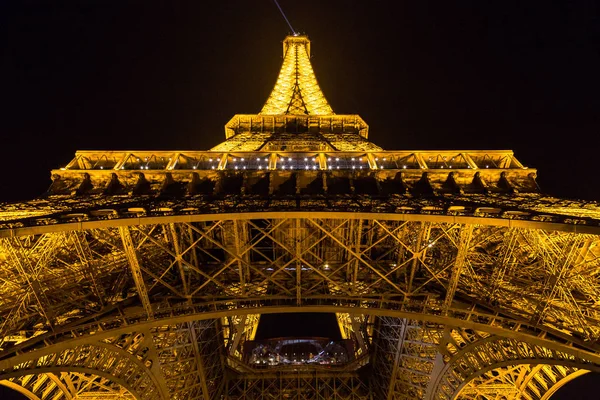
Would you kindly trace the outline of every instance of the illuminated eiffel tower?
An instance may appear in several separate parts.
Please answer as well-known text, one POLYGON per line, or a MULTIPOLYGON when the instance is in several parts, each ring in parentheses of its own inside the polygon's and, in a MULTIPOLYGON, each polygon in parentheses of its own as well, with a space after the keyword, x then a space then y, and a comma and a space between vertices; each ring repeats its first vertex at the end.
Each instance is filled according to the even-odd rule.
POLYGON ((64 168, 53 170, 48 194, 28 202, 0 204, 0 382, 32 399, 455 399, 546 399, 567 382, 589 371, 600 371, 600 207, 596 204, 552 198, 538 191, 535 169, 523 166, 510 151, 387 151, 368 141, 368 125, 357 115, 335 114, 319 88, 310 61, 310 41, 304 35, 292 35, 283 40, 283 64, 272 93, 259 114, 235 115, 225 126, 226 140, 209 151, 79 151, 64 168), (294 338, 255 340, 261 314, 335 312, 342 339, 294 338))

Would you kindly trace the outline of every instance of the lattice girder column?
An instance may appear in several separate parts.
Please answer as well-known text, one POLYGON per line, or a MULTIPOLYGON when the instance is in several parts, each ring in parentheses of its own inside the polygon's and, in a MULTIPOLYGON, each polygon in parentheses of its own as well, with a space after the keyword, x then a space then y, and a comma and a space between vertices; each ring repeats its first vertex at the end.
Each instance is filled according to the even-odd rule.
POLYGON ((546 399, 568 381, 590 370, 600 371, 600 363, 593 363, 576 354, 529 343, 525 338, 521 340, 500 337, 486 332, 391 317, 378 317, 376 327, 371 362, 374 374, 370 381, 372 393, 383 399, 443 399, 448 400, 456 398, 475 399, 527 399, 533 400, 546 399))
POLYGON ((222 337, 216 325, 216 320, 207 320, 180 324, 159 326, 151 330, 154 347, 156 348, 156 361, 165 380, 169 393, 169 399, 179 399, 183 400, 202 399, 206 400, 215 398, 216 394, 222 390, 224 372, 221 357, 223 352, 222 337))
POLYGON ((61 325, 83 316, 99 312, 105 303, 117 301, 115 294, 121 294, 121 288, 113 286, 117 280, 127 284, 127 278, 123 279, 125 259, 103 251, 91 252, 90 245, 96 250, 100 247, 106 247, 95 239, 95 231, 82 232, 68 231, 29 236, 24 236, 0 240, 0 278, 0 311, 2 321, 0 325, 0 336, 4 333, 14 333, 20 330, 31 330, 32 326, 40 323, 47 329, 54 325, 61 325), (113 289, 104 297, 100 297, 110 285, 113 289))
MULTIPOLYGON (((600 371, 600 364, 591 362, 577 355, 515 339, 486 335, 475 340, 450 356, 446 355, 445 366, 438 376, 433 377, 427 399, 446 400, 454 399, 464 388, 466 396, 482 390, 489 395, 494 393, 527 394, 532 398, 541 398, 547 393, 552 393, 568 380, 569 376, 580 370, 579 374, 589 370, 600 371), (525 372, 530 376, 514 378, 514 371, 525 372), (545 386, 534 386, 535 381, 543 381, 545 386), (485 383, 478 389, 473 389, 477 383, 485 383), (486 384, 490 384, 486 389, 486 384)), ((451 349, 450 345, 446 344, 446 350, 451 349)))
POLYGON ((444 331, 444 326, 400 318, 380 317, 377 321, 374 340, 374 351, 372 355, 373 368, 376 372, 373 380, 371 380, 373 390, 383 399, 420 399, 424 398, 434 367, 435 362, 444 331))

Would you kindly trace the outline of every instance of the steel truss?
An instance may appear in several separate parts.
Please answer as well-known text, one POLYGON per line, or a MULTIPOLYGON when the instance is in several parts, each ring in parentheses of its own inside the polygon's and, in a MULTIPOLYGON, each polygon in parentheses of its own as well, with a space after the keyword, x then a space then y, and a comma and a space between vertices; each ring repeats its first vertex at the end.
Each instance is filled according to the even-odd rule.
POLYGON ((504 338, 481 331, 392 317, 379 317, 374 350, 372 354, 372 365, 376 373, 371 381, 373 392, 380 399, 531 399, 547 399, 566 382, 587 372, 586 361, 568 354, 517 340, 504 338))
POLYGON ((227 384, 227 399, 232 400, 285 399, 304 400, 335 400, 342 399, 361 400, 372 399, 368 386, 356 374, 346 373, 315 373, 290 372, 283 374, 246 375, 230 379, 227 384))
POLYGON ((357 115, 334 114, 320 89, 310 62, 310 42, 304 34, 285 38, 283 66, 275 86, 260 115, 237 114, 225 125, 226 141, 208 151, 81 151, 63 168, 53 170, 47 196, 26 202, 0 205, 0 384, 14 388, 33 400, 118 399, 166 400, 343 399, 547 399, 566 382, 588 371, 600 371, 600 207, 595 203, 557 199, 539 193, 535 169, 524 167, 510 151, 385 151, 368 140, 368 125, 357 115), (262 313, 317 312, 336 313, 342 336, 355 342, 353 359, 347 364, 266 366, 262 369, 244 363, 244 343, 253 340, 262 313))
MULTIPOLYGON (((259 388, 296 391, 303 398, 425 398, 450 399, 459 395, 474 398, 492 398, 499 393, 527 393, 530 399, 544 398, 574 376, 600 366, 598 309, 600 260, 597 235, 486 224, 484 219, 466 223, 437 222, 425 215, 418 220, 367 218, 359 213, 317 218, 308 213, 294 218, 273 212, 264 218, 247 219, 226 215, 189 223, 165 216, 143 225, 126 225, 108 218, 103 227, 76 231, 56 224, 54 231, 1 239, 1 331, 3 337, 0 370, 5 384, 27 388, 32 376, 51 393, 73 393, 73 389, 54 376, 85 376, 98 387, 143 399, 257 398, 259 388), (254 373, 238 363, 240 346, 253 335, 260 313, 297 311, 337 312, 341 327, 359 343, 360 354, 370 354, 369 364, 376 372, 366 381, 348 369, 330 371, 330 377, 322 378, 318 372, 281 371, 274 375, 254 373)), ((351 368, 369 369, 360 363, 351 368)))
POLYGON ((547 400, 563 385, 573 379, 587 373, 587 371, 559 365, 547 365, 543 364, 533 365, 524 364, 495 369, 469 381, 459 393, 458 398, 468 400, 491 399, 520 399, 533 400, 542 399, 547 400))

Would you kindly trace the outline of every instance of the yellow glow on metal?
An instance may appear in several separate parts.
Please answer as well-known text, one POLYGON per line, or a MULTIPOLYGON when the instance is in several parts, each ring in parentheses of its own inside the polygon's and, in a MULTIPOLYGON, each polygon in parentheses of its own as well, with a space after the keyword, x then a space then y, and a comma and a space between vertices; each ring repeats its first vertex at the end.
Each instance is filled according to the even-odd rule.
POLYGON ((337 320, 341 335, 343 340, 349 339, 351 336, 352 328, 352 324, 350 316, 350 314, 346 313, 336 313, 337 320))
POLYGON ((482 399, 497 396, 547 399, 562 385, 592 367, 600 371, 599 338, 600 204, 559 199, 539 194, 535 169, 523 166, 510 150, 464 150, 386 151, 368 141, 368 125, 357 115, 334 114, 318 86, 310 61, 310 40, 302 35, 285 38, 283 63, 277 82, 260 114, 237 114, 225 125, 226 141, 208 151, 78 151, 67 167, 51 170, 53 181, 46 198, 0 206, 0 351, 0 386, 32 388, 40 398, 104 399, 109 398, 192 398, 255 399, 254 389, 282 399, 277 390, 290 382, 308 383, 309 365, 258 375, 244 361, 244 345, 255 338, 261 314, 288 312, 335 312, 342 339, 353 341, 356 363, 330 369, 306 392, 327 393, 330 399, 343 399, 356 370, 367 362, 372 363, 371 394, 355 398, 423 398, 427 390, 433 398, 482 399), (475 358, 481 375, 463 366, 475 358), (67 371, 85 367, 98 375, 67 371), (118 315, 105 312, 123 304, 118 315), (497 310, 510 312, 512 316, 500 316, 497 310))
POLYGON ((266 115, 278 115, 282 114, 305 115, 328 115, 335 114, 325 98, 317 82, 310 60, 310 42, 307 36, 288 36, 284 41, 284 58, 278 79, 272 92, 259 114, 266 115))
POLYGON ((247 336, 247 340, 251 341, 254 340, 260 319, 260 314, 249 314, 247 317, 246 331, 245 332, 247 336))

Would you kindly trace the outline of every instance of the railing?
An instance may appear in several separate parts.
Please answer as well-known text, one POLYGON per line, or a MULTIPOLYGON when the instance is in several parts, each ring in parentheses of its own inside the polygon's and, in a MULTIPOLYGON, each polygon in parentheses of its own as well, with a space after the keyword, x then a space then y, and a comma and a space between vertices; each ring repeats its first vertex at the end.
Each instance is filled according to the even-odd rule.
POLYGON ((270 365, 262 366, 254 365, 250 365, 232 357, 227 357, 227 362, 230 367, 241 372, 247 373, 260 374, 279 372, 295 372, 300 371, 305 372, 309 371, 313 372, 330 372, 334 371, 339 372, 346 372, 355 371, 369 363, 369 357, 368 354, 344 363, 330 364, 326 365, 316 364, 270 365))
POLYGON ((388 151, 382 150, 322 152, 308 150, 304 151, 78 151, 74 159, 58 171, 159 171, 208 170, 237 169, 257 170, 260 163, 251 163, 255 160, 262 162, 264 170, 278 170, 289 159, 303 160, 308 157, 310 162, 315 156, 318 169, 324 170, 335 169, 358 169, 362 165, 364 169, 443 170, 488 170, 492 169, 511 170, 522 170, 526 169, 514 156, 513 152, 504 150, 456 151, 388 151))
POLYGON ((218 214, 242 213, 306 211, 319 212, 357 212, 381 214, 388 213, 397 214, 466 217, 491 218, 498 220, 515 220, 595 227, 600 227, 600 207, 591 208, 581 203, 582 216, 578 215, 577 208, 571 207, 568 211, 571 215, 537 211, 534 208, 541 206, 534 197, 504 199, 500 197, 478 196, 456 196, 451 199, 441 197, 428 199, 406 198, 398 195, 382 196, 367 196, 355 195, 337 196, 333 195, 312 197, 304 196, 272 196, 267 203, 263 198, 252 196, 233 196, 198 196, 182 199, 175 205, 164 206, 160 200, 149 197, 137 199, 135 208, 125 199, 122 204, 106 202, 104 196, 86 198, 86 209, 81 208, 81 199, 57 197, 49 200, 46 210, 33 207, 29 211, 34 216, 26 217, 27 211, 17 212, 7 209, 8 218, 2 218, 4 212, 0 209, 0 231, 22 228, 63 224, 136 218, 198 215, 215 215, 215 219, 219 219, 218 214))

